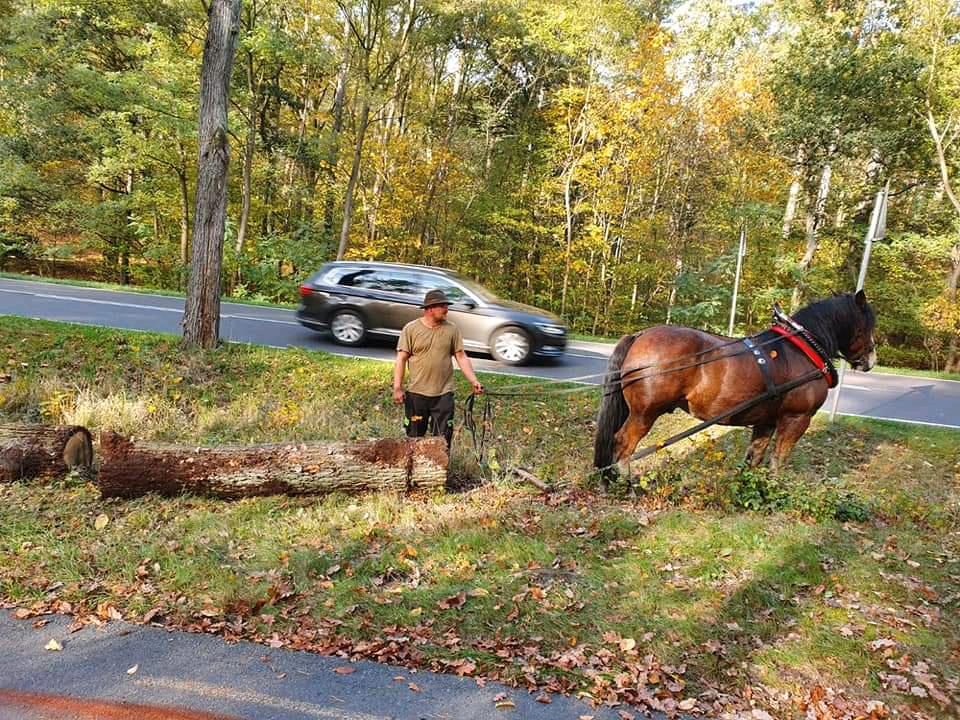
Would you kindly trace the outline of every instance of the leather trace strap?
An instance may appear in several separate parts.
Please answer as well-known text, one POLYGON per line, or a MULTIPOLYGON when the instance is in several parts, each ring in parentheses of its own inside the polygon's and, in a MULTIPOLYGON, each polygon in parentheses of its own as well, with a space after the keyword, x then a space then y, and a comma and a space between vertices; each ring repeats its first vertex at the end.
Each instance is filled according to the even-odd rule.
POLYGON ((746 346, 753 356, 762 374, 767 390, 768 397, 775 398, 779 395, 776 384, 771 374, 769 358, 763 348, 756 343, 750 338, 745 338, 741 341, 746 346))
POLYGON ((770 329, 774 332, 783 336, 809 358, 826 379, 829 388, 835 387, 838 380, 836 371, 830 359, 816 349, 809 340, 807 332, 798 326, 801 330, 801 334, 795 334, 789 329, 779 324, 773 324, 770 329))

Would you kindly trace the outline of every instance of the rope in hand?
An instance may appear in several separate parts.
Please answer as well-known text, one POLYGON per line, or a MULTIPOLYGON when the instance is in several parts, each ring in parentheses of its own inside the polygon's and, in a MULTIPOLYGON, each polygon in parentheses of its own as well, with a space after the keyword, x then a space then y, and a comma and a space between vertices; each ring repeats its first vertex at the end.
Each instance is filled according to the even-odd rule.
POLYGON ((489 395, 485 391, 482 400, 481 418, 479 428, 473 413, 477 394, 469 394, 464 406, 464 421, 462 427, 466 429, 470 434, 473 442, 474 452, 478 465, 483 470, 487 434, 492 431, 492 422, 493 418, 492 405, 489 395))

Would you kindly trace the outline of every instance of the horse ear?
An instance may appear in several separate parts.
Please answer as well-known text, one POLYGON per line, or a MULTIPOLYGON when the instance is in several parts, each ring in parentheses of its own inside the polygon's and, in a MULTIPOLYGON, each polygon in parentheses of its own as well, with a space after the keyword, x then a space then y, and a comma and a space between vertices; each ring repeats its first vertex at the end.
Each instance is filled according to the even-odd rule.
POLYGON ((867 299, 864 290, 860 289, 856 293, 854 298, 858 306, 862 309, 866 307, 867 303, 867 299))

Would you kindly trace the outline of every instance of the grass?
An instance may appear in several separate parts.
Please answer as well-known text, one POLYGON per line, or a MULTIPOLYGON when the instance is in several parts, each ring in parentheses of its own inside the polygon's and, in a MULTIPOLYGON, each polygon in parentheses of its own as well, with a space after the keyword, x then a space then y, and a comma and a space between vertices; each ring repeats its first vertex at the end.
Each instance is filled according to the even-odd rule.
MULTIPOLYGON (((599 495, 588 473, 596 393, 542 396, 534 402, 494 401, 493 460, 479 468, 465 433, 458 430, 450 466, 459 489, 440 496, 268 497, 229 502, 194 496, 102 501, 94 485, 75 476, 0 486, 0 601, 30 612, 67 611, 81 618, 117 616, 311 650, 395 662, 651 707, 700 711, 709 716, 761 707, 777 717, 794 717, 821 703, 836 717, 867 717, 880 701, 903 717, 942 717, 955 712, 960 674, 960 491, 960 446, 956 432, 852 419, 815 425, 801 441, 783 478, 737 467, 747 441, 743 431, 715 432, 645 465, 640 499, 599 495), (507 470, 522 464, 558 489, 547 497, 514 482, 507 470)), ((400 434, 400 411, 390 402, 388 365, 318 353, 229 345, 212 352, 184 352, 173 337, 1 318, 0 331, 0 420, 78 424, 186 444, 346 439, 400 434)), ((665 418, 653 441, 690 422, 679 415, 665 418)), ((482 378, 487 388, 524 381, 493 375, 482 378)))

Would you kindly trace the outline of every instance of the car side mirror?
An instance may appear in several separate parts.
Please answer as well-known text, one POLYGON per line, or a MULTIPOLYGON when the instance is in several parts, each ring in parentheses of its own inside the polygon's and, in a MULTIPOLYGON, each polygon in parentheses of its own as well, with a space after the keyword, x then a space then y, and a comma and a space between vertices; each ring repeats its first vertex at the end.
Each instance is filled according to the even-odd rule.
POLYGON ((470 298, 464 298, 458 303, 470 311, 476 307, 476 303, 470 298))

